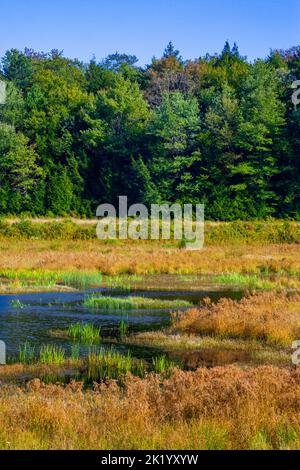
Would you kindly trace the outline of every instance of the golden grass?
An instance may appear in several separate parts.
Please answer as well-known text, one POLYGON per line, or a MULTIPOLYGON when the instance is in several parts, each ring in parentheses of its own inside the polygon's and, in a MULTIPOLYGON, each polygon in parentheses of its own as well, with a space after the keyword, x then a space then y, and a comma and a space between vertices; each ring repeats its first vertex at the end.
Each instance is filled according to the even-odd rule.
POLYGON ((230 366, 186 372, 175 370, 169 378, 162 381, 157 375, 149 375, 145 380, 128 376, 123 389, 114 382, 95 386, 93 390, 82 390, 82 384, 74 382, 67 386, 55 385, 45 385, 37 379, 28 384, 26 388, 2 384, 0 391, 0 449, 201 449, 300 449, 300 372, 268 366, 246 369, 230 366))
POLYGON ((292 340, 300 338, 300 295, 295 293, 290 295, 285 292, 278 293, 274 292, 265 292, 251 295, 239 301, 235 301, 230 299, 222 299, 216 304, 212 304, 210 300, 206 299, 204 307, 190 310, 173 314, 173 327, 177 330, 195 334, 207 334, 209 335, 258 339, 263 340, 270 344, 274 344, 291 345, 292 340))
POLYGON ((106 244, 98 240, 90 241, 53 241, 0 239, 0 269, 33 269, 56 270, 98 270, 105 274, 113 275, 122 274, 208 274, 237 273, 278 273, 282 275, 300 273, 300 245, 294 244, 273 244, 253 245, 237 244, 218 246, 207 246, 202 250, 193 252, 173 247, 167 248, 161 243, 149 242, 119 242, 115 245, 106 244))

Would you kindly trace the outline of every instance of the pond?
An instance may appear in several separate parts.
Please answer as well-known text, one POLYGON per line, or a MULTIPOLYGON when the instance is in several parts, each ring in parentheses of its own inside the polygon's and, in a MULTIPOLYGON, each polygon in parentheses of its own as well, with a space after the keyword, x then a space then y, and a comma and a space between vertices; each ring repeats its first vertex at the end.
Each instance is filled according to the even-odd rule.
MULTIPOLYGON (((125 310, 119 311, 115 310, 103 311, 83 307, 82 303, 86 297, 92 294, 102 294, 114 297, 127 296, 149 297, 155 299, 186 300, 198 306, 204 298, 210 297, 214 302, 223 297, 239 299, 243 296, 243 292, 234 290, 218 289, 212 287, 196 290, 160 290, 156 288, 144 290, 135 289, 125 293, 117 289, 109 289, 105 288, 89 290, 78 292, 52 292, 5 295, 0 295, 0 337, 6 344, 8 358, 17 358, 20 345, 28 341, 37 348, 44 344, 57 344, 66 350, 66 355, 70 355, 73 343, 70 339, 54 337, 50 331, 66 329, 71 323, 92 323, 97 326, 101 326, 101 334, 106 337, 104 347, 110 347, 113 343, 115 348, 123 352, 131 351, 133 357, 149 360, 155 352, 152 348, 130 345, 108 339, 118 327, 122 318, 128 324, 130 332, 135 332, 160 329, 169 324, 170 318, 170 310, 125 310), (15 301, 19 301, 22 308, 14 307, 15 301)), ((85 356, 88 351, 88 346, 81 345, 80 354, 85 356)))

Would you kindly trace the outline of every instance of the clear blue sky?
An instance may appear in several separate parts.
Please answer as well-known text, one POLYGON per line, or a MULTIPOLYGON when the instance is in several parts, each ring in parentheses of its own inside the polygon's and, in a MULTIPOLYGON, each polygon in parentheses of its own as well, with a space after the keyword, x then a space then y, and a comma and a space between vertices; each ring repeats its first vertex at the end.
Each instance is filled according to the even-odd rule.
POLYGON ((212 53, 221 51, 226 39, 232 42, 236 41, 242 54, 252 59, 267 56, 271 48, 286 48, 300 44, 300 0, 130 0, 0 0, 0 56, 8 49, 13 48, 23 49, 27 46, 39 51, 48 51, 54 48, 64 51, 65 55, 87 61, 95 54, 96 58, 100 59, 115 51, 136 54, 142 64, 149 63, 154 55, 159 57, 168 41, 172 40, 184 58, 195 58, 207 52, 212 53))

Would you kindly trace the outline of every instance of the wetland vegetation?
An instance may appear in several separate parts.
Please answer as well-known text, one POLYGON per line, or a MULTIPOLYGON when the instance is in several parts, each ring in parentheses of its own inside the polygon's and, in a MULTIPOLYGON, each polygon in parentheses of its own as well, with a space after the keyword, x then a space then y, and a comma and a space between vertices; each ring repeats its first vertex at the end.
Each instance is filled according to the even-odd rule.
MULTIPOLYGON (((27 236, 0 238, 0 288, 3 294, 0 300, 0 327, 8 348, 8 365, 0 367, 0 419, 1 425, 0 448, 50 449, 55 448, 127 448, 252 449, 294 449, 300 447, 300 420, 298 406, 300 391, 299 371, 291 364, 292 342, 300 337, 300 249, 297 241, 298 223, 251 222, 243 238, 245 223, 208 224, 208 242, 200 252, 189 252, 178 247, 174 241, 141 242, 138 246, 131 241, 104 242, 63 237, 44 240, 27 236)), ((94 224, 75 221, 56 223, 88 228, 94 224)), ((54 223, 30 221, 31 226, 54 223)), ((11 227, 22 222, 6 222, 11 227)))

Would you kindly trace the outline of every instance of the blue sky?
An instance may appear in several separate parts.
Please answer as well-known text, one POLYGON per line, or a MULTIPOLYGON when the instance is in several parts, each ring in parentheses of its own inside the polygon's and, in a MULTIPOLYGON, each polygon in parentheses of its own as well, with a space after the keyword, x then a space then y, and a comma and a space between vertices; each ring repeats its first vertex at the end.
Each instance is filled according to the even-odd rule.
POLYGON ((154 55, 159 57, 169 40, 172 40, 184 58, 195 58, 206 53, 219 52, 227 39, 232 43, 236 41, 242 54, 251 59, 268 56, 270 48, 286 48, 300 44, 300 0, 294 0, 124 0, 0 0, 0 56, 9 48, 24 49, 25 46, 41 51, 47 51, 55 48, 64 51, 64 55, 87 61, 95 54, 96 58, 100 59, 116 51, 129 53, 137 55, 141 65, 149 63, 154 55))

